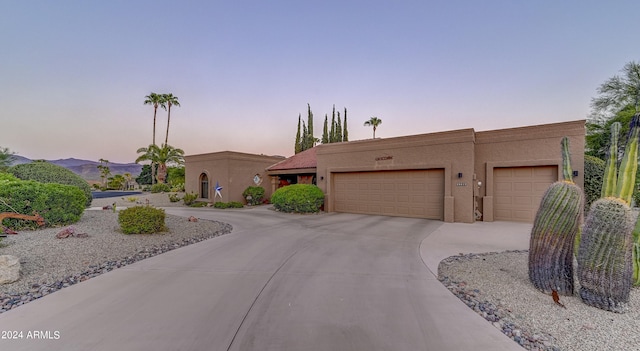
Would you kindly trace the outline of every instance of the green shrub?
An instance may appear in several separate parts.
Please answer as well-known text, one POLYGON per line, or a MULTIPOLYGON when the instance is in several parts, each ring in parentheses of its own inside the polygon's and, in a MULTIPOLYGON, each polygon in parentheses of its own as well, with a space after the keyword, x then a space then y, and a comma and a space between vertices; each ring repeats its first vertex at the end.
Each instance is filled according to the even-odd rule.
MULTIPOLYGON (((46 226, 58 226, 70 224, 78 221, 82 216, 86 203, 86 195, 76 186, 51 183, 42 183, 31 180, 21 180, 11 176, 0 174, 0 212, 16 212, 27 215, 40 214, 46 221, 46 226)), ((36 222, 16 219, 5 219, 2 224, 15 229, 30 228, 37 228, 36 222)))
POLYGON ((601 196, 601 192, 605 167, 605 161, 593 156, 585 155, 584 160, 584 182, 585 204, 585 209, 587 212, 592 203, 599 199, 601 196))
POLYGON ((244 199, 246 200, 248 205, 257 205, 261 204, 265 193, 265 189, 259 186, 250 186, 246 188, 242 194, 244 199))
POLYGON ((305 184, 293 184, 295 185, 286 186, 279 189, 272 195, 271 202, 277 210, 285 212, 306 213, 314 213, 319 211, 324 202, 324 194, 317 186, 305 184))
POLYGON ((158 193, 165 192, 169 192, 171 191, 171 187, 168 184, 164 183, 157 183, 152 186, 151 187, 151 193, 158 193))
POLYGON ((33 180, 42 183, 55 183, 76 186, 84 193, 85 199, 85 207, 89 207, 91 205, 92 199, 91 189, 88 183, 82 178, 68 169, 48 162, 40 161, 16 165, 9 168, 8 172, 23 180, 33 180))
POLYGON ((168 195, 170 202, 177 202, 181 200, 181 198, 177 195, 179 194, 168 194, 168 195))
POLYGON ((122 210, 118 213, 118 220, 121 229, 124 234, 150 234, 165 231, 165 212, 163 209, 159 209, 149 206, 137 206, 122 210))
POLYGON ((186 193, 183 197, 183 201, 185 205, 189 206, 193 204, 197 198, 199 196, 195 193, 186 193))
POLYGON ((214 203, 214 207, 219 209, 234 208, 243 208, 244 206, 242 203, 233 201, 231 202, 226 203, 224 202, 218 202, 214 203))

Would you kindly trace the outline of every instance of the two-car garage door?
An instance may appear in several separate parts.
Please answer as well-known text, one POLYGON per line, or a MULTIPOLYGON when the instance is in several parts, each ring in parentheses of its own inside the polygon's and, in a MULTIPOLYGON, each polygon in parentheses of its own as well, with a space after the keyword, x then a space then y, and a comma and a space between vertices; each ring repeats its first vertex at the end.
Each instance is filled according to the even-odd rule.
POLYGON ((442 220, 444 213, 444 169, 439 169, 429 170, 379 171, 363 172, 336 173, 332 174, 335 194, 334 209, 338 212, 342 212, 436 219, 442 220))

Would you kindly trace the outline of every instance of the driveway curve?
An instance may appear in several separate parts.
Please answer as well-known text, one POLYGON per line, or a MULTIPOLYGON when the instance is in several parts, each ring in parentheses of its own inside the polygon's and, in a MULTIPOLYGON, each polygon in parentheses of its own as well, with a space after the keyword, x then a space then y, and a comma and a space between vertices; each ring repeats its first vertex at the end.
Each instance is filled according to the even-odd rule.
POLYGON ((442 226, 442 222, 417 219, 347 214, 289 215, 259 207, 245 210, 217 211, 205 209, 167 208, 167 213, 223 221, 235 226, 231 234, 182 248, 132 264, 63 290, 0 315, 0 331, 22 332, 22 338, 0 341, 1 350, 368 350, 522 350, 519 346, 470 310, 440 284, 420 256, 422 241, 442 226))

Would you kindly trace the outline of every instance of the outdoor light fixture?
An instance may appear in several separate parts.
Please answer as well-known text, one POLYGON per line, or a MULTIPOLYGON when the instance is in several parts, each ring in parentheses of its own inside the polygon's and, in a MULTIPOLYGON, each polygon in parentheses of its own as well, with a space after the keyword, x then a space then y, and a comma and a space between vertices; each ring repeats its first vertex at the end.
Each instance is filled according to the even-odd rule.
POLYGON ((577 170, 574 170, 573 173, 573 177, 578 177, 579 173, 577 170))
POLYGON ((323 180, 324 178, 324 176, 322 176, 321 175, 320 180, 323 180))
POLYGON ((463 174, 462 173, 458 173, 458 178, 462 178, 463 176, 463 174))

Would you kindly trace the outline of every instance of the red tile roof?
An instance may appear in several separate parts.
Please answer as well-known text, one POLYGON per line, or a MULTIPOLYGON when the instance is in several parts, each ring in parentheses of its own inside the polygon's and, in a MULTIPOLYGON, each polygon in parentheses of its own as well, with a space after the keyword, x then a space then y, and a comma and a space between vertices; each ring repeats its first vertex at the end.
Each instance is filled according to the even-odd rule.
POLYGON ((267 171, 284 170, 298 169, 317 168, 316 146, 312 148, 304 151, 294 155, 267 168, 267 171))

